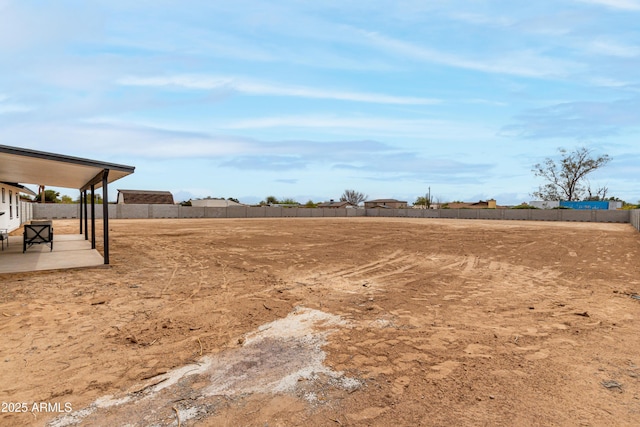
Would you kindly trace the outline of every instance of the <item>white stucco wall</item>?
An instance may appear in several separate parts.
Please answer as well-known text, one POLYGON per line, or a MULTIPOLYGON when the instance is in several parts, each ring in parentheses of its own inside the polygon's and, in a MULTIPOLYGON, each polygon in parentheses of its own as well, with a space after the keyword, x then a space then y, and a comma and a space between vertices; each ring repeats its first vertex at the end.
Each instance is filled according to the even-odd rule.
POLYGON ((3 214, 0 217, 0 229, 5 229, 12 231, 20 227, 20 225, 24 222, 23 213, 26 203, 21 202, 19 197, 20 189, 0 182, 0 210, 3 214))

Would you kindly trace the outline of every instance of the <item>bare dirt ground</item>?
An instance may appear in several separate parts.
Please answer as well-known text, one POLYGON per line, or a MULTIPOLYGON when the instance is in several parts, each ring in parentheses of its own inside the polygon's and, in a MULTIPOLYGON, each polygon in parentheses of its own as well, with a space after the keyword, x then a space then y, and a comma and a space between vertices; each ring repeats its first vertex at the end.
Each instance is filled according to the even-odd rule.
MULTIPOLYGON (((640 234, 628 224, 613 224, 369 218, 316 219, 111 220, 111 268, 58 271, 0 276, 0 425, 7 426, 133 425, 186 426, 415 426, 636 426, 640 419, 640 273, 640 234)), ((55 221, 56 232, 76 232, 76 221, 55 221)))

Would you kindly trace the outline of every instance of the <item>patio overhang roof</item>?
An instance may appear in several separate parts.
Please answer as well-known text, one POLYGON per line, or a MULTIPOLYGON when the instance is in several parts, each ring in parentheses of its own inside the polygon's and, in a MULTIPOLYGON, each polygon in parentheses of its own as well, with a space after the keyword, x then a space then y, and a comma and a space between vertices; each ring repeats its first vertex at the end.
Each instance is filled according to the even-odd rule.
POLYGON ((79 189, 86 190, 93 184, 96 189, 102 186, 102 172, 108 169, 108 184, 134 172, 135 167, 75 157, 15 147, 0 145, 0 181, 79 189))
POLYGON ((95 205, 94 190, 102 186, 103 200, 102 208, 103 214, 104 264, 109 264, 108 189, 108 184, 134 172, 135 167, 40 151, 8 146, 0 145, 0 182, 24 183, 37 185, 80 189, 81 204, 85 205, 80 207, 80 234, 84 227, 85 240, 88 240, 88 201, 87 190, 91 192, 91 248, 95 250, 96 246, 95 205))

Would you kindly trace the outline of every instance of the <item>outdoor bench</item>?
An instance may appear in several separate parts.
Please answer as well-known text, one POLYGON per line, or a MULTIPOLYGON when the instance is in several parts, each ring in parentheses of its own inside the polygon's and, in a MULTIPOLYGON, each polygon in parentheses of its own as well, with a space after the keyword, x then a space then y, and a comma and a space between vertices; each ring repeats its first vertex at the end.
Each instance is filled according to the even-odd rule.
POLYGON ((50 252, 53 248, 53 229, 50 221, 37 221, 39 222, 32 221, 32 224, 24 224, 23 254, 30 247, 35 244, 45 244, 50 246, 50 252))

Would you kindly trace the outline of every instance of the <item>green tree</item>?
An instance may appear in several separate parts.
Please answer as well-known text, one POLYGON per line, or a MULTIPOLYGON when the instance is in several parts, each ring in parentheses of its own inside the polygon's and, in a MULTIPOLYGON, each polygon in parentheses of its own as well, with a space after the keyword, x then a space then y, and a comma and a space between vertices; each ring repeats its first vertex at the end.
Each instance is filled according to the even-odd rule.
POLYGON ((65 195, 64 194, 61 198, 61 203, 66 204, 70 204, 74 203, 74 201, 71 196, 65 195))
POLYGON ((304 206, 307 208, 316 208, 318 204, 313 202, 312 200, 308 200, 304 206))
MULTIPOLYGON (((45 203, 60 203, 60 198, 59 200, 60 193, 53 190, 45 190, 45 203)), ((37 202, 41 202, 41 193, 37 194, 34 200, 37 202)))
POLYGON ((416 206, 421 206, 424 208, 426 207, 427 203, 427 197, 423 196, 418 196, 420 197, 417 197, 413 204, 416 206))
MULTIPOLYGON (((582 147, 570 152, 562 148, 558 150, 561 156, 559 162, 547 157, 544 162, 534 165, 532 171, 535 176, 543 178, 546 182, 538 188, 532 195, 542 200, 565 200, 570 201, 579 200, 587 194, 593 194, 589 184, 585 184, 587 175, 604 166, 611 161, 611 157, 605 154, 594 158, 589 149, 582 147)), ((602 196, 606 195, 606 186, 596 190, 595 193, 602 196)))
MULTIPOLYGON (((102 197, 100 194, 96 193, 94 195, 95 204, 102 204, 103 202, 102 197)), ((87 203, 90 204, 91 202, 90 200, 91 194, 90 192, 87 192, 87 203)), ((80 203, 80 196, 79 196, 72 202, 75 203, 80 203)), ((61 203, 65 203, 64 201, 61 203)), ((63 198, 64 200, 64 195, 63 198)))

